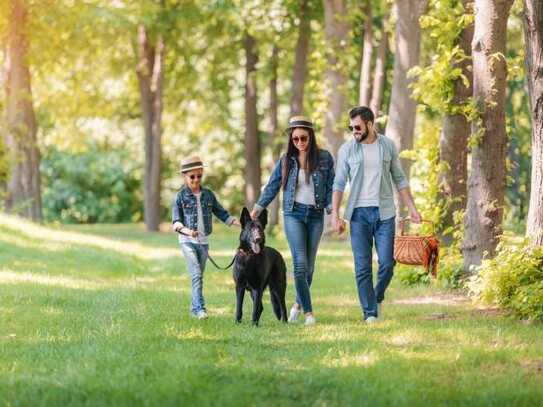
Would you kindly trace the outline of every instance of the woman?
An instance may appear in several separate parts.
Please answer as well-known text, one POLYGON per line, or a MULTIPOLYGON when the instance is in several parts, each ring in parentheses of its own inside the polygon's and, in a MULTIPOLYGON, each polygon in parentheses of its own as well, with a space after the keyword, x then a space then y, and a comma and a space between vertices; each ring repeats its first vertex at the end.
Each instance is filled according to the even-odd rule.
POLYGON ((291 117, 287 130, 288 138, 287 152, 278 161, 263 192, 250 215, 256 220, 259 213, 270 204, 282 186, 283 196, 284 228, 291 251, 293 260, 296 301, 290 311, 289 322, 295 322, 303 308, 306 325, 312 325, 316 322, 313 312, 310 291, 313 275, 317 249, 322 235, 324 223, 324 209, 330 214, 334 171, 334 164, 332 156, 329 152, 318 147, 313 126, 310 120, 302 116, 291 117))
POLYGON ((240 225, 239 221, 230 215, 220 204, 211 190, 201 186, 204 165, 201 159, 196 156, 187 159, 182 162, 180 171, 183 175, 185 184, 178 192, 172 204, 172 216, 173 230, 179 233, 179 240, 187 265, 187 269, 191 277, 192 287, 192 295, 191 312, 193 316, 199 319, 206 319, 207 315, 203 293, 203 274, 208 254, 209 243, 208 238, 212 231, 212 213, 228 225, 240 225))

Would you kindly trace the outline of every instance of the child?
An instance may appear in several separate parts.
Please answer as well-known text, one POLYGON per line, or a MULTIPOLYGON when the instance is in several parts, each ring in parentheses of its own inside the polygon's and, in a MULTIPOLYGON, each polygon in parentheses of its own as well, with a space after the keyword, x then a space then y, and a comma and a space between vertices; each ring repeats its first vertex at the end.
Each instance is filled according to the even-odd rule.
POLYGON ((199 319, 206 319, 207 316, 203 294, 203 276, 209 248, 208 237, 212 231, 212 213, 227 225, 240 225, 239 221, 230 215, 220 204, 212 191, 201 186, 204 165, 200 157, 194 156, 182 161, 180 173, 184 175, 185 185, 178 192, 172 204, 172 216, 173 230, 179 233, 179 242, 187 263, 187 268, 191 277, 192 291, 191 315, 199 319))

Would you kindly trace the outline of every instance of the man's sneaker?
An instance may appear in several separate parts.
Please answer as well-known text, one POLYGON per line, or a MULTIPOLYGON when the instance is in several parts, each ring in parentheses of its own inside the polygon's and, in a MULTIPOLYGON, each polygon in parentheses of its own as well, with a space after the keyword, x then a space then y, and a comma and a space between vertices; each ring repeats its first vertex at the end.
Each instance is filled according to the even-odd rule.
POLYGON ((308 315, 305 317, 305 321, 304 325, 309 326, 314 325, 316 324, 316 320, 314 316, 312 315, 308 315))
POLYGON ((384 307, 383 309, 383 304, 381 303, 379 303, 377 304, 378 310, 377 314, 379 319, 383 319, 384 316, 383 311, 384 307))
POLYGON ((300 314, 300 309, 295 306, 293 306, 290 311, 290 314, 288 320, 289 323, 295 323, 297 320, 300 314))
POLYGON ((195 313, 192 313, 192 316, 197 319, 201 320, 209 318, 205 310, 201 310, 195 313))
POLYGON ((365 323, 368 324, 373 324, 377 322, 378 322, 378 318, 374 316, 369 316, 369 317, 365 319, 365 323))

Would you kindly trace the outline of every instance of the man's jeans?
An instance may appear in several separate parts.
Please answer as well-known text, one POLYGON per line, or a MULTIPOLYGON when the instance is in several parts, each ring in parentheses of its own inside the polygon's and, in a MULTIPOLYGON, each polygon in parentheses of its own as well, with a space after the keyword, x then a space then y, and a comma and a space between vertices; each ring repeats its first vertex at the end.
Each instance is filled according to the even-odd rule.
POLYGON ((208 250, 209 246, 207 245, 185 242, 181 244, 181 248, 185 257, 188 271, 191 278, 192 290, 192 298, 191 309, 192 313, 196 313, 200 311, 205 311, 205 303, 203 295, 203 274, 208 254, 208 250))
POLYGON ((351 233, 351 242, 355 265, 355 275, 359 298, 364 314, 364 320, 371 316, 377 317, 377 304, 383 301, 385 291, 392 279, 395 262, 393 256, 395 229, 395 217, 383 221, 379 220, 379 207, 359 207, 354 210, 350 223, 351 233), (377 285, 373 288, 372 265, 372 256, 373 240, 375 244, 379 264, 377 280, 377 285))
POLYGON ((322 234, 324 223, 324 216, 322 210, 318 210, 311 206, 300 204, 295 201, 293 210, 284 214, 284 228, 291 251, 293 260, 294 270, 294 279, 296 291, 296 301, 302 308, 305 313, 312 312, 312 308, 310 291, 315 265, 316 255, 322 234))

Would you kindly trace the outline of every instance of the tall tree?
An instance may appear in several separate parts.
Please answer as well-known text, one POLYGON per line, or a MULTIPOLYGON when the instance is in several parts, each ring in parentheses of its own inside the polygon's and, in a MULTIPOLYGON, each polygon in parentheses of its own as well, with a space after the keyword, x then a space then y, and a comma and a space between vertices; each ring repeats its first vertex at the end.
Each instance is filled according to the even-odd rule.
MULTIPOLYGON (((395 142, 398 151, 409 150, 413 148, 413 143, 417 103, 411 96, 410 85, 414 79, 408 77, 408 71, 419 63, 420 53, 421 33, 419 20, 426 8, 428 0, 395 0, 394 9, 396 20, 395 35, 394 66, 391 96, 391 101, 389 109, 388 120, 385 133, 395 142)), ((409 176, 410 162, 406 160, 401 160, 407 176, 409 176)))
POLYGON ((388 53, 388 33, 386 29, 387 17, 383 17, 383 22, 381 32, 381 38, 378 46, 374 71, 372 90, 372 96, 370 102, 370 107, 377 118, 379 116, 383 98, 386 76, 386 65, 388 53))
MULTIPOLYGON (((278 69, 279 51, 277 46, 275 43, 272 49, 272 54, 270 62, 271 67, 271 76, 269 84, 270 100, 270 128, 269 132, 270 136, 270 144, 272 152, 272 157, 273 159, 270 167, 270 171, 273 170, 275 163, 278 159, 280 154, 281 146, 280 140, 278 140, 279 127, 278 122, 278 110, 279 106, 278 97, 278 69)), ((269 223, 271 229, 279 223, 279 195, 269 204, 269 214, 270 212, 269 223)))
POLYGON ((303 114, 304 110, 304 90, 307 73, 307 60, 309 49, 311 34, 311 23, 309 5, 309 0, 300 0, 298 35, 295 50, 295 61, 293 69, 292 88, 292 92, 290 100, 290 112, 291 116, 303 114))
POLYGON ((343 131, 341 125, 346 102, 346 89, 347 76, 341 63, 339 56, 344 55, 346 47, 349 28, 347 17, 345 0, 323 0, 325 23, 325 34, 327 45, 327 68, 325 74, 327 104, 324 131, 323 132, 332 154, 336 157, 339 148, 343 142, 343 131))
POLYGON ((464 268, 469 271, 470 266, 480 264, 486 252, 492 258, 502 232, 503 209, 506 183, 506 163, 507 141, 505 122, 505 91, 507 70, 505 56, 508 17, 513 0, 475 0, 475 30, 472 44, 473 66, 473 95, 480 117, 472 123, 473 147, 472 145, 471 170, 468 180, 468 193, 463 246, 464 268))
POLYGON ((363 40, 363 47, 360 72, 359 91, 359 105, 368 106, 370 102, 371 88, 371 66, 373 51, 373 21, 371 1, 367 1, 365 9, 365 16, 363 40))
POLYGON ((525 65, 532 115, 532 164, 530 200, 527 223, 527 235, 535 245, 543 245, 543 3, 539 0, 524 0, 524 29, 526 49, 525 56, 525 65))
POLYGON ((27 20, 28 11, 26 2, 22 0, 10 0, 9 7, 9 16, 5 68, 6 98, 6 122, 5 143, 8 153, 10 167, 8 175, 6 195, 6 209, 36 221, 42 219, 39 166, 40 158, 37 142, 37 127, 35 114, 33 108, 31 85, 31 78, 27 60, 29 47, 27 35, 28 31, 27 20))
MULTIPOLYGON (((471 131, 470 124, 465 114, 460 111, 459 107, 467 105, 472 94, 471 45, 474 29, 473 24, 469 24, 462 31, 457 41, 457 43, 465 57, 455 63, 455 68, 460 70, 462 76, 455 79, 453 87, 453 96, 450 103, 454 107, 444 115, 439 147, 441 161, 447 164, 447 168, 440 176, 443 197, 448 204, 444 218, 444 226, 449 227, 454 225, 453 215, 456 211, 465 209, 467 196, 467 170, 468 142, 471 131)), ((463 0, 465 10, 471 0, 463 0)))
POLYGON ((162 128, 161 123, 163 103, 162 98, 162 91, 164 71, 164 41, 161 34, 156 34, 155 38, 151 37, 148 29, 143 25, 139 25, 137 33, 137 62, 136 71, 139 85, 141 106, 144 129, 145 166, 144 181, 144 219, 147 230, 154 231, 159 230, 160 214, 161 170, 161 146, 162 128))
POLYGON ((247 30, 244 34, 243 41, 246 59, 245 62, 245 159, 245 202, 248 207, 253 207, 260 193, 261 185, 261 149, 258 131, 257 102, 257 69, 258 57, 256 40, 247 30))

